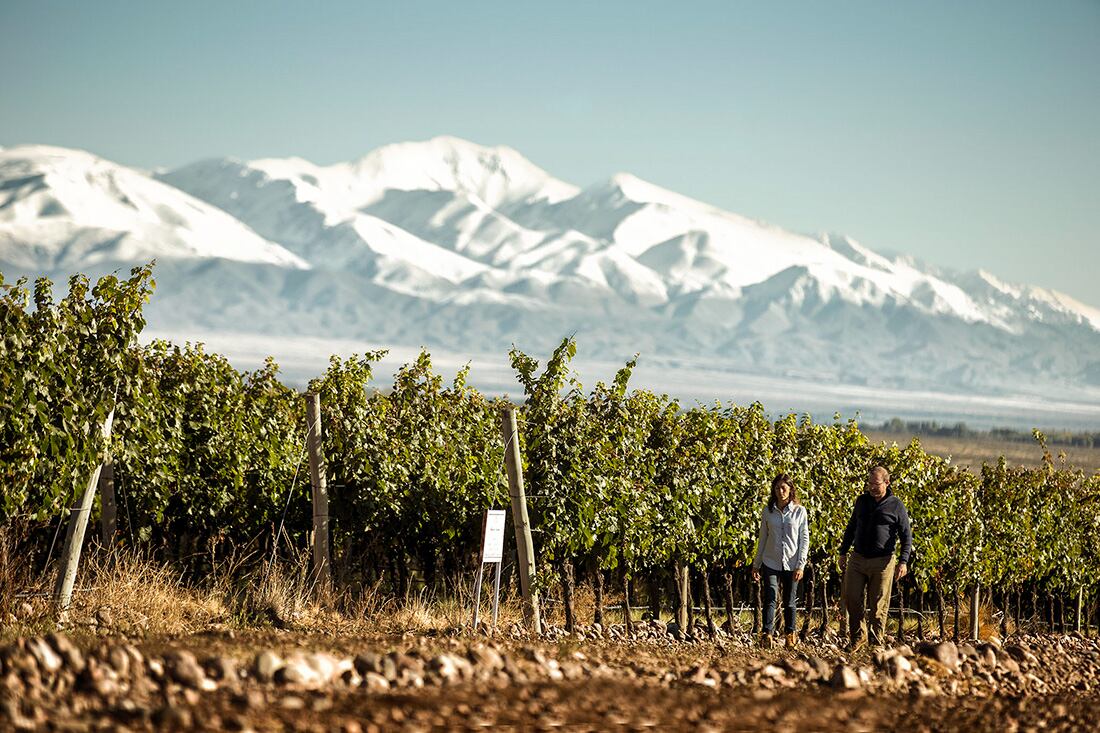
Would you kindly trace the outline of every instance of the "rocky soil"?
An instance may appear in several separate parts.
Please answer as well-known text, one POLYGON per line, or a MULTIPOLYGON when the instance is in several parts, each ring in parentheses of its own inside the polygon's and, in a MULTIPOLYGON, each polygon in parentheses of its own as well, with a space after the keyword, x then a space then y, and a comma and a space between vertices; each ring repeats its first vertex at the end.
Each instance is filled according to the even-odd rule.
POLYGON ((1088 730, 1100 722, 1100 641, 1079 636, 1024 636, 978 643, 925 642, 846 654, 833 643, 811 641, 790 649, 758 649, 747 636, 727 636, 718 644, 677 642, 666 628, 648 624, 627 639, 621 628, 588 627, 576 638, 552 632, 553 641, 528 641, 516 630, 493 639, 465 634, 358 639, 276 632, 243 632, 226 629, 174 639, 132 639, 110 632, 21 638, 0 648, 0 730, 271 730, 342 731, 463 729, 504 726, 590 730, 622 729, 777 730, 1088 730))

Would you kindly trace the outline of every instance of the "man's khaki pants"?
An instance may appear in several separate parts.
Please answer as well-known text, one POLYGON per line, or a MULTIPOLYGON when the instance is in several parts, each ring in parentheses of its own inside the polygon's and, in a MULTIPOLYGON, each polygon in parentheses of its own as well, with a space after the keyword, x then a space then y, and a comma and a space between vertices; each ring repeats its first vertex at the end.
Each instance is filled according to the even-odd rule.
POLYGON ((862 625, 865 615, 865 607, 869 605, 873 613, 868 621, 869 638, 872 643, 882 643, 885 639, 885 629, 888 617, 895 563, 894 554, 877 558, 867 558, 853 552, 848 561, 844 577, 843 592, 844 601, 849 615, 849 639, 854 642, 862 637, 862 625))

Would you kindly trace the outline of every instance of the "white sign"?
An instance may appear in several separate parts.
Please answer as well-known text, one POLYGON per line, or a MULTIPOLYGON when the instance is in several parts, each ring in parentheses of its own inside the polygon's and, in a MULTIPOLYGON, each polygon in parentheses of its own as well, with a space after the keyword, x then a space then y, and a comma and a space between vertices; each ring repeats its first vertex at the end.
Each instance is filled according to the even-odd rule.
POLYGON ((502 561, 503 555, 506 510, 488 510, 486 514, 482 553, 482 563, 498 563, 502 561))

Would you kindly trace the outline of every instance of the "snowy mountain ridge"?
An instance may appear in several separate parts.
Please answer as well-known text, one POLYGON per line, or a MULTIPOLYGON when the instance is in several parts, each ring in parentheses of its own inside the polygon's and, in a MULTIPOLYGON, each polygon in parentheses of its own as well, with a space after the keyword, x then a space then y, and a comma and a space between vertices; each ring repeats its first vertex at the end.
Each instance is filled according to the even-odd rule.
POLYGON ((250 229, 221 210, 147 176, 84 152, 47 146, 24 146, 0 151, 0 260, 34 269, 80 268, 97 262, 151 259, 155 257, 211 257, 305 269, 310 265, 281 246, 258 237, 250 229))
POLYGON ((921 264, 908 256, 887 257, 842 234, 803 235, 720 209, 623 173, 583 189, 555 178, 509 147, 483 147, 450 136, 385 146, 351 162, 323 166, 298 158, 256 160, 210 159, 150 176, 74 150, 25 145, 0 151, 0 268, 29 274, 86 270, 158 258, 160 288, 149 315, 159 328, 239 329, 242 322, 258 333, 303 333, 323 329, 334 337, 483 351, 503 350, 513 342, 540 350, 572 332, 597 356, 638 352, 861 383, 996 391, 1027 383, 1030 389, 1100 387, 1100 310, 1055 291, 1004 282, 988 272, 955 273, 921 264))
MULTIPOLYGON (((271 159, 249 162, 207 161, 161 175, 161 179, 234 214, 257 231, 311 261, 341 260, 345 249, 361 245, 347 239, 345 227, 369 232, 376 241, 393 238, 373 224, 355 225, 365 217, 377 217, 413 236, 495 270, 499 285, 522 288, 534 271, 607 297, 617 297, 639 306, 677 308, 685 297, 737 299, 745 287, 761 284, 792 266, 808 269, 792 294, 800 303, 808 287, 824 300, 838 298, 852 304, 879 307, 890 300, 928 313, 984 323, 1015 333, 1021 319, 1068 318, 1100 328, 1098 312, 1063 295, 1020 286, 989 285, 1006 296, 1031 300, 1035 309, 1006 309, 1003 297, 975 299, 957 280, 920 269, 904 258, 887 259, 845 236, 809 237, 733 214, 623 173, 583 190, 553 178, 509 148, 488 148, 446 136, 421 143, 405 143, 383 147, 354 162, 320 167, 299 159, 271 159)), ((447 271, 445 278, 470 297, 456 273, 481 274, 482 269, 457 267, 457 261, 421 244, 405 270, 447 271)), ((400 246, 391 242, 382 256, 391 275, 400 246)), ((432 298, 458 296, 427 287, 432 298)))

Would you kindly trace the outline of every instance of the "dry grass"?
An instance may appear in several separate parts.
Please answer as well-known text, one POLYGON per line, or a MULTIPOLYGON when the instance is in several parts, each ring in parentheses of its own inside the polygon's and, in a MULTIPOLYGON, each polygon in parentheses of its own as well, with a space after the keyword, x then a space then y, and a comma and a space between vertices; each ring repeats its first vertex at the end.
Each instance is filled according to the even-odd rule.
MULTIPOLYGON (((472 581, 454 583, 441 591, 422 589, 402 601, 382 591, 382 581, 353 597, 350 593, 343 594, 336 606, 343 611, 341 620, 350 629, 359 629, 384 634, 422 633, 433 630, 452 629, 471 626, 473 619, 473 604, 472 581)), ((499 606, 498 628, 522 621, 521 599, 502 590, 499 606)), ((481 622, 488 625, 492 620, 491 597, 491 584, 486 583, 481 595, 481 622)))
POLYGON ((185 587, 178 572, 165 565, 141 556, 118 556, 92 551, 84 554, 81 571, 74 591, 72 604, 66 614, 60 614, 52 599, 56 569, 21 584, 14 595, 18 602, 14 609, 5 613, 2 636, 10 637, 54 630, 58 625, 77 630, 92 630, 102 626, 137 635, 150 633, 179 634, 222 620, 226 615, 226 606, 219 594, 185 587))
POLYGON ((185 586, 179 572, 167 565, 140 554, 121 554, 101 552, 86 553, 81 574, 84 590, 75 594, 69 618, 71 624, 104 624, 120 630, 136 633, 182 634, 197 627, 226 621, 229 610, 222 593, 185 586))
MULTIPOLYGON (((62 623, 71 630, 93 633, 100 629, 146 637, 187 635, 213 630, 277 628, 306 633, 343 634, 362 636, 419 633, 468 626, 472 620, 472 594, 469 582, 438 592, 423 590, 401 602, 389 595, 380 582, 355 594, 349 591, 322 591, 309 576, 307 564, 283 561, 246 571, 227 562, 198 587, 186 584, 181 573, 171 566, 140 554, 89 550, 84 556, 72 605, 62 623)), ((56 628, 60 617, 50 595, 56 571, 32 580, 17 575, 4 555, 4 546, 0 539, 0 585, 5 611, 1 637, 41 633, 56 628)), ((500 626, 522 620, 520 601, 508 595, 500 600, 500 626)), ((488 592, 482 596, 482 619, 492 620, 488 592)))
MULTIPOLYGON (((987 640, 995 636, 1001 638, 999 618, 987 596, 983 596, 978 611, 979 632, 978 639, 987 640)), ((970 639, 971 623, 969 597, 960 596, 958 635, 959 640, 970 639)), ((938 623, 936 614, 933 608, 927 607, 925 611, 924 624, 926 636, 938 637, 938 623)), ((947 606, 944 617, 946 637, 950 639, 954 637, 954 612, 952 607, 947 606)), ((905 620, 905 628, 908 638, 915 639, 918 627, 916 616, 907 616, 905 620)), ((896 613, 892 613, 888 622, 888 633, 896 634, 896 613)), ((950 603, 950 598, 944 597, 945 603, 950 603)), ((1013 630, 1010 624, 1009 631, 1013 630)))
POLYGON ((231 583, 221 591, 229 598, 235 621, 241 624, 266 623, 285 628, 300 620, 307 610, 315 590, 314 584, 310 583, 307 572, 293 566, 277 563, 264 563, 262 568, 242 577, 236 584, 231 583))
MULTIPOLYGON (((308 633, 363 635, 418 633, 469 626, 472 621, 472 583, 460 583, 440 591, 422 590, 401 602, 386 591, 381 581, 356 593, 321 589, 310 575, 307 555, 245 571, 238 563, 226 562, 198 588, 185 585, 179 573, 167 565, 135 555, 92 553, 82 574, 86 592, 76 594, 70 614, 70 624, 93 626, 97 615, 107 610, 112 628, 146 635, 174 635, 200 632, 212 627, 246 629, 270 627, 308 633)), ((505 593, 500 605, 500 627, 522 620, 520 600, 505 593)), ((491 621, 490 592, 482 595, 482 620, 491 621)), ((50 608, 46 601, 41 609, 48 616, 50 608)))
MULTIPOLYGON (((307 555, 269 564, 245 566, 243 561, 223 561, 198 587, 186 584, 179 570, 145 555, 94 550, 86 553, 66 626, 93 632, 104 627, 123 633, 152 637, 186 635, 209 631, 279 629, 301 633, 356 637, 422 634, 471 626, 474 589, 467 578, 438 591, 422 590, 401 601, 390 595, 384 579, 361 590, 322 591, 309 577, 307 555)), ((56 627, 58 615, 49 597, 53 577, 20 578, 0 535, 0 599, 10 610, 13 597, 23 598, 7 614, 1 637, 42 632, 56 627), (23 583, 18 594, 12 591, 18 581, 23 583)), ((590 624, 594 615, 594 592, 589 584, 577 585, 573 602, 578 623, 590 624)), ((498 626, 504 628, 523 621, 520 599, 512 592, 502 593, 498 626)), ((555 587, 543 593, 542 615, 550 624, 564 624, 564 613, 555 587)), ((999 632, 999 619, 986 598, 980 610, 980 637, 985 639, 999 632)), ((621 623, 621 595, 607 588, 604 617, 607 623, 621 623)), ((481 594, 481 619, 487 625, 491 619, 491 583, 486 581, 481 594)), ((961 639, 969 636, 970 623, 967 599, 963 598, 959 621, 961 639)), ((935 615, 926 616, 926 631, 936 634, 935 615)), ((907 619, 907 630, 915 634, 915 619, 907 619)), ((953 615, 949 610, 946 617, 950 637, 953 615)), ((637 619, 644 609, 635 608, 637 619)), ((715 620, 724 621, 722 612, 715 620)))
POLYGON ((14 535, 15 531, 9 526, 0 530, 0 633, 0 638, 18 633, 21 628, 37 628, 42 611, 42 601, 48 594, 51 578, 30 575, 29 565, 20 558, 19 543, 14 535))

